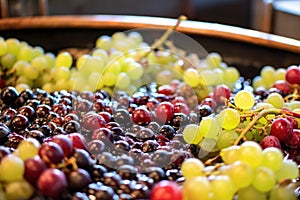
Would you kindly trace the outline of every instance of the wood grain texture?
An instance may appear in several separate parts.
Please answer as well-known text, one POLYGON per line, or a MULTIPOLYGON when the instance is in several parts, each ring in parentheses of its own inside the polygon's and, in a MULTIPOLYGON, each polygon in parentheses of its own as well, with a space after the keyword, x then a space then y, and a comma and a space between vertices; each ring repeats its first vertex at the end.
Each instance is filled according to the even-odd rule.
MULTIPOLYGON (((88 15, 84 16, 52 16, 34 17, 14 18, 0 19, 0 30, 41 29, 46 28, 50 29, 61 28, 80 28, 93 29, 97 28, 116 29, 125 29, 153 27, 154 28, 168 28, 176 24, 176 19, 154 17, 136 16, 110 15, 88 15)), ((235 41, 268 47, 298 54, 300 54, 300 41, 293 39, 265 33, 257 31, 225 25, 213 23, 200 22, 187 20, 182 22, 177 30, 183 33, 204 36, 222 38, 230 41, 235 41)))

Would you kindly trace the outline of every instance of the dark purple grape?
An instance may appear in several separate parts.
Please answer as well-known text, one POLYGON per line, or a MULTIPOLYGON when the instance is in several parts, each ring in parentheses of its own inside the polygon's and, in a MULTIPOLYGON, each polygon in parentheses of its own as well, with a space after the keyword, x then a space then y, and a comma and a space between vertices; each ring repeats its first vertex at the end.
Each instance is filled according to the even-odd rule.
POLYGON ((80 122, 78 122, 74 120, 69 120, 71 121, 66 122, 63 126, 62 128, 68 133, 80 132, 81 127, 79 123, 80 122))
POLYGON ((119 174, 111 172, 107 172, 109 173, 105 173, 103 178, 102 180, 103 184, 104 184, 115 190, 117 190, 121 180, 122 180, 122 179, 119 174))
POLYGON ((136 133, 136 139, 139 141, 143 141, 155 139, 155 134, 151 129, 147 128, 143 128, 137 132, 136 133))
POLYGON ((89 185, 92 181, 92 180, 89 174, 86 170, 82 169, 79 168, 79 169, 73 171, 68 174, 68 187, 71 191, 76 192, 76 191, 80 191, 85 187, 89 185))
POLYGON ((175 136, 176 132, 174 128, 172 126, 168 125, 164 125, 160 127, 158 131, 158 134, 161 135, 162 135, 168 138, 169 139, 171 139, 175 136))
POLYGON ((115 165, 116 158, 110 153, 108 152, 103 152, 99 157, 98 159, 98 163, 103 165, 109 168, 113 168, 115 165))
POLYGON ((0 126, 0 144, 2 144, 7 141, 8 138, 7 138, 10 133, 10 132, 7 127, 6 125, 4 126, 0 126))
POLYGON ((43 104, 37 106, 35 111, 38 118, 44 118, 50 113, 51 109, 51 107, 47 105, 43 104))
POLYGON ((30 121, 33 120, 34 116, 35 118, 35 111, 32 107, 28 106, 23 106, 18 109, 18 113, 23 115, 27 117, 30 121))
POLYGON ((149 199, 150 197, 150 192, 149 188, 145 185, 140 184, 136 184, 133 189, 131 193, 132 194, 130 194, 133 199, 149 199))
POLYGON ((113 132, 107 128, 98 128, 100 129, 96 129, 93 133, 92 138, 94 140, 100 140, 106 143, 109 142, 113 142, 113 132))
POLYGON ((103 152, 105 148, 105 144, 100 140, 92 140, 92 141, 88 143, 88 147, 90 152, 94 155, 98 155, 102 153, 103 152))
POLYGON ((142 151, 146 153, 152 152, 156 150, 159 145, 155 140, 149 140, 145 141, 142 145, 142 151))
POLYGON ((150 178, 151 178, 156 182, 158 182, 166 178, 166 177, 165 173, 163 169, 158 167, 152 167, 147 170, 148 172, 145 174, 150 178))
POLYGON ((82 149, 75 149, 75 151, 74 155, 73 155, 76 161, 77 166, 80 168, 85 169, 89 169, 89 167, 90 167, 92 163, 91 163, 92 161, 88 152, 82 149))
POLYGON ((12 129, 18 131, 18 130, 22 130, 28 127, 30 123, 29 122, 28 118, 25 116, 20 114, 16 114, 18 115, 15 115, 12 119, 11 123, 12 129))
POLYGON ((95 164, 93 165, 92 166, 90 170, 90 174, 93 180, 96 182, 100 181, 105 173, 107 172, 107 170, 103 165, 95 164))
POLYGON ((18 98, 19 94, 15 88, 10 86, 7 87, 2 89, 0 93, 0 98, 3 102, 4 103, 8 105, 13 105, 13 104, 16 100, 18 98))
POLYGON ((72 141, 68 136, 64 135, 55 135, 57 136, 53 136, 50 141, 55 143, 59 145, 62 149, 64 154, 64 157, 70 157, 73 153, 73 145, 72 141))
POLYGON ((121 177, 124 180, 132 180, 136 179, 136 175, 138 171, 136 168, 131 165, 123 165, 118 168, 117 172, 121 177))
POLYGON ((41 143, 43 143, 43 141, 46 137, 41 131, 37 130, 31 130, 27 132, 24 136, 27 138, 33 138, 37 140, 41 143))
POLYGON ((113 113, 114 115, 114 120, 123 127, 128 127, 128 126, 131 122, 131 118, 129 112, 127 110, 123 109, 118 109, 117 111, 113 113))

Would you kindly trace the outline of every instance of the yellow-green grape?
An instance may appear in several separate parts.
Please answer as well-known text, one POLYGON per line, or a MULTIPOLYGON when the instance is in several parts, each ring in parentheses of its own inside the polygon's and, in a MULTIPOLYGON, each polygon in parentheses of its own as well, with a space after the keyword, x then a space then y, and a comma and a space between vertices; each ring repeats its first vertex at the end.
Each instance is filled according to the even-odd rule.
POLYGON ((43 54, 45 53, 43 48, 39 46, 37 46, 33 48, 33 58, 41 56, 45 55, 43 54))
POLYGON ((7 200, 14 200, 29 199, 32 195, 34 193, 34 189, 32 185, 31 187, 31 184, 24 180, 22 180, 18 181, 10 182, 5 185, 5 189, 6 195, 7 200))
POLYGON ((131 62, 128 66, 125 72, 127 73, 131 80, 137 80, 141 78, 144 72, 142 65, 137 62, 131 62))
POLYGON ((255 109, 271 109, 275 107, 272 105, 272 104, 264 102, 260 102, 255 105, 255 109))
POLYGON ((31 88, 33 87, 33 81, 28 79, 27 78, 23 76, 19 76, 17 79, 16 84, 22 84, 23 83, 27 85, 31 88))
POLYGON ((131 81, 129 76, 126 73, 122 72, 118 75, 116 85, 116 87, 120 89, 125 89, 129 88, 130 84, 131 81))
POLYGON ((13 54, 5 54, 5 55, 1 57, 1 64, 3 68, 8 70, 12 68, 15 63, 17 59, 16 58, 13 54))
POLYGON ((28 46, 25 46, 21 48, 17 56, 17 59, 20 60, 27 61, 31 61, 31 60, 33 57, 33 51, 32 47, 28 46))
POLYGON ((283 159, 283 154, 281 150, 277 148, 273 147, 269 147, 265 149, 264 148, 263 153, 262 151, 263 157, 261 165, 269 168, 274 171, 277 171, 281 167, 283 159))
POLYGON ((232 145, 233 145, 233 143, 237 140, 238 136, 238 134, 233 130, 225 130, 221 132, 220 136, 219 136, 217 141, 217 145, 219 149, 223 149, 228 147, 232 145))
POLYGON ((93 51, 92 56, 97 56, 101 57, 101 59, 105 62, 103 63, 107 63, 108 59, 108 55, 107 51, 106 51, 103 49, 97 49, 93 51))
POLYGON ((282 96, 278 93, 274 93, 276 92, 269 94, 266 100, 267 100, 267 103, 270 103, 272 105, 276 108, 282 108, 284 104, 284 100, 282 96))
POLYGON ((205 167, 203 163, 199 159, 193 158, 189 158, 182 163, 181 168, 182 173, 185 178, 188 179, 199 176, 204 176, 204 169, 205 167))
POLYGON ((275 69, 273 67, 269 66, 266 66, 262 68, 260 75, 262 79, 262 81, 264 85, 267 89, 271 87, 272 87, 273 83, 274 85, 275 80, 274 76, 275 72, 275 69))
POLYGON ((220 155, 223 161, 227 164, 231 164, 237 161, 238 161, 239 157, 239 152, 240 146, 235 145, 222 149, 221 150, 220 155))
POLYGON ((52 53, 46 53, 44 56, 44 57, 46 61, 46 65, 48 70, 52 68, 54 66, 55 62, 55 55, 52 53))
POLYGON ((81 68, 83 64, 87 59, 91 57, 89 54, 85 54, 81 55, 77 60, 76 63, 76 67, 78 70, 81 69, 81 68))
POLYGON ((48 82, 48 83, 43 84, 42 89, 47 92, 50 93, 54 91, 55 91, 55 86, 52 82, 48 82))
POLYGON ((6 54, 7 52, 7 45, 5 41, 1 36, 0 38, 0 56, 2 56, 6 54))
POLYGON ((73 60, 72 55, 68 52, 62 52, 58 54, 55 61, 55 66, 58 67, 64 66, 65 67, 70 68, 72 65, 73 60))
POLYGON ((139 32, 134 31, 132 32, 131 32, 128 34, 128 38, 132 40, 137 44, 141 44, 139 43, 143 42, 143 38, 141 34, 139 32))
POLYGON ((230 108, 226 108, 219 113, 218 118, 217 118, 219 123, 222 127, 223 128, 227 130, 231 130, 235 128, 239 125, 240 121, 240 115, 238 111, 234 109, 230 108))
MULTIPOLYGON (((69 80, 67 79, 59 79, 59 80, 55 82, 55 85, 54 83, 55 90, 59 91, 64 90, 70 90, 71 88, 70 83, 69 85, 69 80)), ((90 91, 95 91, 93 90, 87 90, 90 91)))
POLYGON ((286 69, 282 68, 277 68, 279 69, 276 69, 274 76, 274 77, 276 81, 279 80, 285 80, 286 69))
POLYGON ((279 181, 281 181, 285 179, 294 179, 298 177, 299 175, 299 170, 297 164, 293 160, 287 159, 289 160, 283 160, 281 167, 275 173, 276 179, 279 181))
POLYGON ((39 70, 39 72, 43 72, 44 70, 48 68, 47 63, 47 61, 45 57, 43 56, 38 56, 31 60, 31 65, 39 70))
POLYGON ((211 185, 206 177, 202 177, 198 176, 187 180, 183 183, 182 191, 184 199, 187 200, 212 200, 213 196, 211 185))
POLYGON ((218 151, 217 145, 216 144, 216 140, 211 138, 203 138, 199 144, 198 145, 200 148, 199 152, 197 156, 199 158, 203 158, 208 155, 207 154, 211 152, 215 152, 218 151))
POLYGON ((237 200, 268 200, 267 193, 258 191, 253 187, 252 186, 248 186, 248 187, 243 188, 238 191, 237 196, 237 200))
POLYGON ((234 102, 237 107, 241 109, 247 110, 252 108, 255 103, 254 95, 250 92, 245 90, 242 90, 240 91, 236 94, 234 98, 234 102))
POLYGON ((104 84, 103 78, 103 74, 96 72, 94 72, 90 74, 87 80, 89 85, 92 86, 93 86, 97 89, 99 89, 103 88, 104 84))
POLYGON ((259 87, 264 87, 264 86, 261 76, 257 76, 255 77, 254 77, 252 81, 252 84, 255 90, 256 89, 259 87))
POLYGON ((248 186, 252 183, 254 176, 254 172, 250 165, 247 164, 239 161, 236 162, 229 166, 228 170, 226 170, 225 169, 224 174, 229 176, 234 184, 234 185, 237 190, 248 186))
POLYGON ((235 191, 235 187, 230 177, 226 175, 218 175, 216 176, 212 176, 212 178, 210 180, 211 188, 212 186, 213 198, 215 200, 221 200, 219 199, 226 200, 232 200, 234 196, 235 191))
POLYGON ((83 76, 87 78, 90 74, 94 72, 103 73, 105 66, 103 61, 100 57, 90 56, 92 57, 88 57, 82 64, 82 65, 78 71, 78 73, 82 76, 83 76))
POLYGON ((70 78, 70 69, 66 67, 62 66, 58 68, 53 68, 53 75, 54 79, 56 82, 62 79, 66 79, 66 80, 70 78))
POLYGON ((111 48, 112 48, 113 44, 110 36, 104 35, 100 36, 96 41, 96 47, 101 49, 108 50, 111 48))
POLYGON ((24 167, 24 163, 22 159, 15 155, 11 154, 8 154, 10 155, 6 155, 1 161, 0 166, 0 180, 3 181, 9 182, 14 181, 22 180, 25 168, 24 167))
POLYGON ((262 166, 261 166, 257 168, 256 169, 254 174, 254 178, 252 182, 252 186, 257 190, 261 192, 267 192, 271 190, 274 186, 276 182, 275 175, 274 177, 274 172, 270 169, 266 167, 262 166))
POLYGON ((121 67, 120 63, 116 60, 117 61, 113 61, 109 63, 108 63, 105 69, 105 72, 113 73, 117 75, 121 72, 121 67))
POLYGON ((25 160, 29 158, 33 157, 37 155, 40 144, 36 139, 32 138, 28 138, 28 139, 21 141, 17 148, 17 155, 23 160, 25 160))
POLYGON ((221 127, 218 121, 213 117, 206 117, 202 119, 199 125, 200 132, 203 137, 209 138, 217 140, 221 131, 221 127))
POLYGON ((109 72, 105 72, 102 76, 103 81, 104 85, 110 87, 110 86, 114 86, 117 81, 117 75, 113 73, 109 72))
POLYGON ((215 82, 216 84, 215 79, 216 77, 212 70, 205 70, 201 72, 200 76, 203 77, 204 82, 206 86, 211 86, 216 85, 215 82))
POLYGON ((7 53, 11 54, 15 56, 17 56, 20 50, 20 41, 14 38, 10 38, 6 40, 7 52, 7 53))
POLYGON ((259 166, 262 162, 263 157, 262 150, 261 146, 257 143, 252 141, 246 141, 240 146, 239 155, 239 160, 249 165, 253 168, 255 168, 259 166))
POLYGON ((15 85, 16 90, 20 93, 21 92, 27 89, 31 89, 30 88, 27 84, 23 83, 19 83, 15 85))
POLYGON ((226 69, 225 67, 223 78, 224 78, 224 82, 227 83, 235 83, 238 79, 240 77, 240 73, 239 72, 236 68, 232 67, 227 67, 226 69))
POLYGON ((222 60, 221 55, 215 52, 211 52, 213 53, 209 53, 206 58, 206 62, 210 67, 214 68, 219 67, 220 64, 222 60))
POLYGON ((183 131, 183 137, 186 143, 191 144, 197 144, 203 139, 203 135, 200 132, 199 126, 198 126, 194 124, 190 124, 186 126, 183 131))
POLYGON ((188 68, 188 69, 184 71, 183 76, 183 80, 192 87, 196 87, 200 82, 200 76, 197 70, 193 68, 188 68))
POLYGON ((297 198, 294 188, 293 189, 292 185, 284 185, 282 186, 278 184, 274 186, 274 187, 270 193, 270 195, 269 200, 296 200, 297 198))
POLYGON ((31 65, 25 65, 22 71, 23 73, 22 75, 26 78, 30 80, 33 80, 38 78, 39 76, 39 70, 38 68, 31 65))

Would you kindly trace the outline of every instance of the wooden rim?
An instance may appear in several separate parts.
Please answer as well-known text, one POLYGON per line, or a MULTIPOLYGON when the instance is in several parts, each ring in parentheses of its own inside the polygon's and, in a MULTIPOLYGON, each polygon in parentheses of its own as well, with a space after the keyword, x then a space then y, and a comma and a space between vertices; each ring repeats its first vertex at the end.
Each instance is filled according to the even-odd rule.
MULTIPOLYGON (((52 16, 34 17, 14 18, 0 19, 0 30, 11 30, 34 29, 51 28, 49 29, 62 28, 85 28, 89 29, 96 28, 121 29, 146 28, 146 27, 161 28, 168 28, 176 24, 177 20, 175 19, 155 17, 135 16, 111 15, 86 15, 82 16, 52 16)), ((210 23, 187 20, 181 23, 177 30, 182 33, 200 35, 219 38, 246 43, 284 50, 290 52, 300 54, 300 41, 295 39, 289 38, 248 29, 214 23, 210 23)))

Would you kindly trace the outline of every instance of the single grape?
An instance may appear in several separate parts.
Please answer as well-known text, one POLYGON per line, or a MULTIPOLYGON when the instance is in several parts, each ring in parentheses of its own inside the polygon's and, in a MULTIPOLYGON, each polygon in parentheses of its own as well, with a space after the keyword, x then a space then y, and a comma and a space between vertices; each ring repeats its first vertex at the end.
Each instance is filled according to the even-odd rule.
POLYGON ((226 200, 232 200, 234 196, 235 192, 235 187, 230 177, 225 175, 220 175, 216 176, 212 176, 214 177, 210 180, 210 182, 212 188, 214 200, 221 200, 219 199, 226 200))
POLYGON ((229 99, 231 91, 230 91, 229 87, 223 84, 221 85, 219 85, 214 89, 213 94, 213 98, 216 102, 221 103, 222 103, 227 99, 229 99))
POLYGON ((200 82, 199 83, 200 77, 200 76, 197 70, 193 68, 188 68, 188 69, 184 71, 183 76, 183 80, 192 87, 196 87, 200 82))
POLYGON ((262 68, 260 75, 264 84, 266 88, 270 88, 273 84, 275 81, 274 75, 275 71, 276 70, 272 67, 270 66, 266 66, 262 68))
POLYGON ((274 77, 276 81, 281 80, 285 80, 286 70, 285 68, 279 68, 277 69, 276 70, 274 76, 274 77))
POLYGON ((283 159, 283 154, 281 150, 277 148, 273 147, 269 147, 269 148, 264 149, 262 153, 263 155, 263 157, 261 165, 269 168, 275 172, 276 171, 281 167, 283 159))
POLYGON ((284 141, 289 139, 292 136, 293 132, 293 128, 291 123, 285 118, 276 118, 272 123, 270 129, 270 134, 277 137, 280 141, 284 141))
POLYGON ((274 177, 274 172, 270 169, 266 167, 262 166, 261 166, 257 168, 256 169, 254 173, 254 178, 252 182, 252 186, 257 190, 261 192, 267 192, 271 190, 274 186, 276 182, 275 175, 274 177))
POLYGON ((294 190, 292 186, 291 185, 285 186, 281 186, 278 184, 271 190, 269 200, 296 200, 297 198, 294 190))
POLYGON ((279 139, 276 137, 272 135, 269 135, 265 137, 261 140, 260 144, 263 149, 265 149, 269 147, 275 147, 279 149, 281 149, 281 145, 279 139))
POLYGON ((17 156, 13 155, 14 154, 9 154, 2 159, 0 165, 0 180, 9 182, 14 181, 18 181, 23 179, 24 167, 24 163, 22 159, 17 156))
POLYGON ((24 163, 25 166, 24 177, 27 181, 34 185, 36 185, 36 183, 40 175, 47 167, 43 160, 38 156, 36 156, 34 157, 28 158, 24 163))
POLYGON ((73 59, 71 54, 68 52, 62 52, 58 54, 55 61, 55 66, 57 67, 61 67, 63 66, 67 68, 70 68, 72 64, 73 59))
POLYGON ((262 149, 260 145, 255 142, 251 141, 245 141, 241 146, 239 152, 239 160, 246 163, 252 167, 254 168, 258 167, 261 163, 263 158, 262 149))
POLYGON ((217 140, 221 132, 221 127, 219 123, 216 119, 217 118, 210 117, 206 117, 202 119, 199 125, 199 131, 202 136, 206 138, 209 138, 217 140))
POLYGON ((120 89, 125 89, 129 88, 131 80, 130 82, 130 78, 126 73, 122 72, 118 75, 116 85, 116 87, 120 89))
POLYGON ((191 144, 197 144, 203 139, 203 135, 200 132, 199 126, 194 124, 190 124, 186 126, 183 131, 183 137, 186 143, 191 144))
POLYGON ((0 61, 1 61, 2 68, 5 69, 10 70, 12 68, 16 61, 17 61, 15 56, 11 54, 4 54, 6 55, 2 56, 0 61))
POLYGON ((240 91, 235 95, 234 100, 235 105, 239 108, 246 110, 251 109, 255 103, 254 95, 250 92, 245 90, 242 90, 240 91))
POLYGON ((20 41, 14 38, 10 38, 6 40, 7 52, 8 53, 13 54, 11 55, 17 56, 20 50, 20 41))
POLYGON ((275 176, 278 181, 281 181, 285 179, 294 179, 298 177, 299 175, 299 170, 297 164, 297 163, 292 160, 283 160, 281 167, 275 172, 275 176))
POLYGON ((269 103, 275 107, 273 108, 278 108, 278 109, 283 107, 284 103, 284 100, 282 96, 278 93, 272 93, 270 94, 269 94, 266 100, 267 100, 267 103, 269 103))
POLYGON ((235 83, 238 79, 240 77, 240 73, 239 72, 236 68, 232 67, 227 67, 226 69, 225 67, 224 74, 224 82, 227 83, 235 83))
POLYGON ((106 86, 111 87, 109 86, 114 86, 116 84, 118 76, 116 74, 109 72, 105 72, 102 76, 101 78, 103 79, 103 84, 106 86))
POLYGON ((182 173, 185 178, 188 179, 195 177, 202 176, 204 175, 204 165, 199 159, 193 158, 189 158, 182 163, 181 168, 182 173))
POLYGON ((253 186, 249 186, 244 188, 243 188, 238 191, 237 196, 237 200, 266 200, 268 199, 267 194, 268 193, 257 191, 253 186))
POLYGON ((219 149, 223 149, 228 147, 232 145, 233 145, 233 143, 237 140, 238 136, 238 135, 235 131, 231 130, 225 130, 221 132, 220 136, 219 136, 217 141, 217 145, 219 149))
POLYGON ((223 161, 227 164, 231 164, 239 160, 239 154, 240 146, 234 145, 235 146, 226 147, 228 148, 221 149, 220 155, 223 161))
POLYGON ((60 163, 63 159, 64 157, 64 153, 61 147, 57 144, 53 142, 46 142, 41 145, 38 151, 38 154, 42 159, 45 163, 52 164, 50 163, 56 164, 60 163))
POLYGON ((297 65, 293 65, 289 67, 288 66, 285 76, 286 81, 291 84, 300 84, 300 71, 299 67, 295 66, 297 65))
POLYGON ((6 198, 9 199, 29 199, 32 195, 34 192, 34 188, 28 182, 24 180, 19 180, 21 181, 16 181, 10 182, 5 186, 6 198))
POLYGON ((40 146, 40 144, 36 139, 32 138, 28 138, 28 139, 21 141, 17 148, 17 154, 21 159, 25 161, 27 159, 36 156, 38 154, 38 150, 40 146))
POLYGON ((112 41, 110 36, 104 35, 100 36, 96 41, 96 47, 100 49, 107 50, 109 50, 113 45, 112 41))
POLYGON ((184 199, 193 200, 200 200, 198 199, 205 200, 211 200, 213 194, 212 192, 212 188, 207 178, 203 176, 199 176, 186 180, 183 184, 182 191, 184 199))
POLYGON ((182 200, 182 193, 180 187, 174 182, 165 180, 158 183, 153 187, 151 191, 150 198, 152 200, 182 200))
POLYGON ((1 36, 0 38, 0 56, 2 56, 6 54, 7 52, 7 45, 5 41, 1 36))
POLYGON ((239 125, 240 121, 240 115, 237 110, 231 108, 227 108, 223 110, 219 113, 219 114, 217 118, 219 123, 222 127, 223 128, 227 130, 231 130, 235 128, 239 125))

